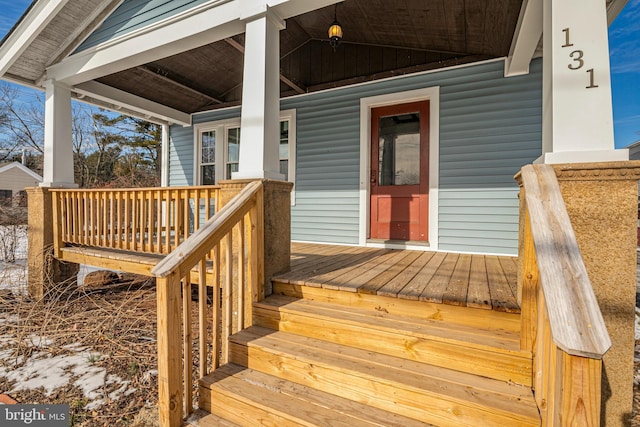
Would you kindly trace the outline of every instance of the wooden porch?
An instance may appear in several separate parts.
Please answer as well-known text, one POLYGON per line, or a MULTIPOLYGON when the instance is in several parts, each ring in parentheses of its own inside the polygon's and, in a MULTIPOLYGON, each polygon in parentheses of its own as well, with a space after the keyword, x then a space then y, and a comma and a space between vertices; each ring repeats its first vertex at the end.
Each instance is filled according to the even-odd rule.
MULTIPOLYGON (((438 252, 382 249, 303 243, 267 247, 264 183, 257 181, 243 184, 225 204, 219 188, 116 190, 54 190, 54 247, 58 259, 156 276, 157 282, 160 422, 164 426, 180 426, 197 405, 200 425, 282 425, 505 426, 566 425, 570 419, 581 425, 599 425, 601 358, 611 344, 572 233, 552 168, 527 168, 523 176, 527 199, 527 225, 522 231, 523 258, 438 252), (264 272, 277 256, 274 249, 291 256, 289 270, 269 277, 264 272)), ((289 209, 286 193, 282 205, 289 209)))
POLYGON ((520 313, 520 308, 517 302, 517 257, 477 255, 427 251, 378 249, 359 247, 297 243, 293 243, 291 249, 291 271, 277 276, 274 280, 280 283, 392 297, 396 298, 515 313, 520 313))

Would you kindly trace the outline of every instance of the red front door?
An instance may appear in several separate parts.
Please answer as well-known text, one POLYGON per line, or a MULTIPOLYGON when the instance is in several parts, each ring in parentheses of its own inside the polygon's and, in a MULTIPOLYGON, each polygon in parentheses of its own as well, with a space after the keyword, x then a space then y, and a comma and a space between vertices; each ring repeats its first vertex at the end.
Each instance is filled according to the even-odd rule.
POLYGON ((428 236, 429 146, 429 100, 411 103, 375 108, 371 112, 371 154, 370 177, 371 190, 370 211, 370 238, 376 239, 412 241, 428 241, 428 236))

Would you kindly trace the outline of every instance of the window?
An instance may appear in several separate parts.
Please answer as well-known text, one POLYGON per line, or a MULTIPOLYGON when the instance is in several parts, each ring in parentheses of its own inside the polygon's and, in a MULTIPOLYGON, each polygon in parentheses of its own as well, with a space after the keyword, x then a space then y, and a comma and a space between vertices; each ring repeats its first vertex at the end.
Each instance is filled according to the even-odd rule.
POLYGON ((200 167, 201 169, 200 176, 202 185, 213 185, 216 181, 215 177, 216 175, 215 171, 216 147, 216 130, 201 132, 201 151, 200 167))
POLYGON ((240 135, 240 129, 241 128, 237 127, 227 129, 226 140, 226 170, 225 179, 232 179, 232 173, 238 171, 239 161, 240 135))
MULTIPOLYGON (((232 173, 239 171, 240 127, 240 119, 226 120, 195 125, 195 151, 194 155, 198 164, 194 165, 194 185, 213 185, 224 179, 232 179, 232 173)), ((288 181, 295 182, 295 110, 287 110, 281 112, 279 151, 280 172, 288 181)), ((295 199, 295 193, 292 191, 292 205, 295 199)))
POLYGON ((6 201, 12 199, 12 190, 0 189, 0 201, 6 201))
POLYGON ((289 124, 290 120, 284 120, 280 122, 280 132, 279 153, 280 173, 284 175, 286 181, 288 180, 289 172, 288 163, 289 165, 289 124))

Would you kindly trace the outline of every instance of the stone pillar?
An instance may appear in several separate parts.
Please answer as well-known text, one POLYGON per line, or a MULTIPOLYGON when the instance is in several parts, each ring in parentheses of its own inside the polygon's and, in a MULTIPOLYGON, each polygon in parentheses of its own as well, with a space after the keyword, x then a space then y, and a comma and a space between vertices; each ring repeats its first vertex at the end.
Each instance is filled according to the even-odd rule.
MULTIPOLYGON (((291 215, 291 191, 294 183, 266 179, 262 180, 264 188, 263 206, 264 218, 264 236, 258 236, 264 241, 264 276, 265 280, 264 289, 265 296, 272 293, 271 278, 275 275, 290 270, 291 215)), ((220 182, 221 187, 219 208, 224 206, 248 184, 254 180, 229 180, 220 182)))
POLYGON ((28 290, 30 297, 38 300, 46 297, 53 287, 62 283, 75 284, 79 268, 79 264, 62 262, 53 257, 53 225, 52 194, 46 187, 26 188, 28 196, 28 290))
POLYGON ((636 289, 638 181, 640 177, 640 160, 627 162, 579 163, 554 165, 562 193, 590 279, 612 341, 612 347, 604 357, 604 364, 602 384, 602 425, 611 426, 629 425, 633 400, 635 304, 636 289))

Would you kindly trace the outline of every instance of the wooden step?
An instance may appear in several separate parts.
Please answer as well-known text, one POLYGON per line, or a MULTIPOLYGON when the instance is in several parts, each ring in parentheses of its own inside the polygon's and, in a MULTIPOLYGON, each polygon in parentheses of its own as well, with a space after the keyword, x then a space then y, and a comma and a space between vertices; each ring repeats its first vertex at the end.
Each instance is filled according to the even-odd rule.
POLYGON ((254 324, 264 327, 398 357, 524 385, 531 386, 532 359, 530 353, 520 351, 520 334, 510 331, 476 328, 465 325, 434 320, 419 320, 391 314, 383 311, 362 309, 284 296, 273 295, 261 302, 254 304, 254 324))
POLYGON ((230 361, 275 376, 407 417, 443 426, 454 425, 503 426, 528 426, 539 425, 540 421, 538 409, 533 399, 530 388, 417 362, 279 331, 258 327, 251 327, 233 336, 230 340, 230 361))
POLYGON ((237 424, 210 413, 201 409, 194 411, 184 422, 184 427, 242 427, 237 424))
POLYGON ((231 364, 219 368, 215 372, 200 380, 200 407, 240 426, 331 426, 360 427, 383 426, 424 427, 428 424, 346 399, 299 384, 292 383, 258 371, 231 364))
POLYGON ((276 277, 273 281, 273 294, 344 305, 350 307, 367 309, 424 320, 443 320, 447 322, 462 324, 474 327, 505 330, 515 332, 520 332, 520 314, 477 308, 473 308, 430 302, 396 298, 379 295, 356 292, 351 292, 280 282, 276 277))

